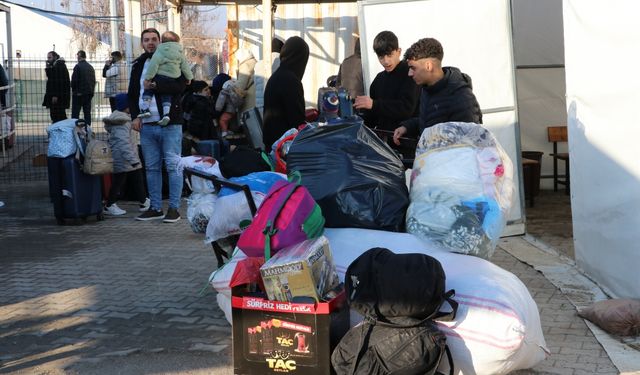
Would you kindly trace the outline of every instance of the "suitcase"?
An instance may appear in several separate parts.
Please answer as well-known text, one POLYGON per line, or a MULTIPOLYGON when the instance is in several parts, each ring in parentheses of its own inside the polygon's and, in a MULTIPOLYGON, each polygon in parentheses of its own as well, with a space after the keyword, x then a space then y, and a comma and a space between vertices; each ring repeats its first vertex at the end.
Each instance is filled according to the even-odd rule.
POLYGON ((242 126, 244 131, 247 136, 248 143, 252 148, 257 149, 264 150, 265 146, 263 142, 263 134, 262 129, 263 127, 262 116, 258 108, 253 108, 242 113, 241 120, 242 126))
POLYGON ((229 152, 230 146, 229 142, 226 140, 203 140, 195 142, 195 148, 197 155, 206 156, 210 156, 217 160, 218 160, 229 152))
POLYGON ((54 207, 54 215, 59 225, 65 224, 65 219, 70 219, 79 218, 85 221, 88 216, 95 215, 98 221, 103 220, 102 195, 101 176, 94 176, 83 173, 80 169, 80 165, 73 155, 65 158, 48 157, 47 161, 50 197, 54 207))

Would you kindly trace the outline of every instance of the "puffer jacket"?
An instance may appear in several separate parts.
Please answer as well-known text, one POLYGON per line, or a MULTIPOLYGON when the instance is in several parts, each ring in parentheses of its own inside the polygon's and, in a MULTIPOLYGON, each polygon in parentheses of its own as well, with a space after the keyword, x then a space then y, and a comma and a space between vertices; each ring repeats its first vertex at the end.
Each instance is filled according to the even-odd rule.
POLYGON ((172 78, 177 78, 183 75, 188 80, 193 80, 193 74, 189 64, 183 53, 182 46, 177 42, 164 42, 159 45, 153 55, 144 78, 151 81, 156 74, 172 78))
POLYGON ((418 118, 413 118, 400 124, 408 129, 408 136, 415 137, 419 137, 425 129, 439 123, 450 122, 470 122, 480 124, 482 123, 482 115, 480 107, 472 90, 472 82, 470 77, 454 67, 444 67, 444 77, 433 85, 429 86, 422 86, 420 101, 420 113, 418 118))
POLYGON ((129 114, 116 110, 107 117, 103 118, 105 129, 109 134, 109 144, 112 152, 113 160, 113 173, 122 173, 131 171, 142 168, 138 153, 137 146, 132 143, 131 136, 131 118, 129 114))

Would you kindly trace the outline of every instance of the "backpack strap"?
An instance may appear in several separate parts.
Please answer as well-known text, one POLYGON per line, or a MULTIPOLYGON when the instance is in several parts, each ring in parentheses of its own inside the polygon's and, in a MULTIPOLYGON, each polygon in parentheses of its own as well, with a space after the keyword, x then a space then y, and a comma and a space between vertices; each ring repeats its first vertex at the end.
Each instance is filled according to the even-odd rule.
POLYGON ((269 260, 271 256, 271 237, 275 235, 279 230, 275 227, 277 218, 289 199, 300 185, 291 183, 289 183, 273 192, 280 191, 278 198, 280 200, 277 210, 272 210, 267 218, 265 227, 262 233, 265 235, 265 243, 264 248, 265 258, 265 262, 269 260))
POLYGON ((449 348, 447 344, 445 344, 445 351, 449 364, 450 369, 449 371, 449 375, 453 375, 454 373, 454 366, 453 362, 452 355, 449 348))
POLYGON ((435 313, 428 318, 435 320, 446 321, 451 321, 455 318, 457 311, 458 307, 458 303, 452 298, 455 294, 455 290, 451 289, 444 294, 443 300, 438 308, 435 313), (446 313, 439 311, 444 303, 446 301, 451 307, 453 311, 446 313))

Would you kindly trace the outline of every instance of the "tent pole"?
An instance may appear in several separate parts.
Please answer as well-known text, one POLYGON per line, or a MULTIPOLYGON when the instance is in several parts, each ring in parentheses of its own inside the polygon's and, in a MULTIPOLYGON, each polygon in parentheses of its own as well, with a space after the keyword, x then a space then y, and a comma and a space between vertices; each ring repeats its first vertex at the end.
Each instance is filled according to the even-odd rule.
POLYGON ((271 43, 273 32, 273 24, 272 19, 273 15, 271 7, 272 7, 272 0, 262 0, 263 14, 263 58, 265 70, 264 74, 265 76, 265 82, 270 77, 272 69, 271 52, 271 43))

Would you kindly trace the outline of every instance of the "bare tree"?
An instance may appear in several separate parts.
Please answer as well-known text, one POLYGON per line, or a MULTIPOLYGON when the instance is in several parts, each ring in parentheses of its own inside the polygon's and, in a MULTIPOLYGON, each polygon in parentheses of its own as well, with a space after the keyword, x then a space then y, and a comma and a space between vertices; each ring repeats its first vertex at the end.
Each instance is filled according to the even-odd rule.
MULTIPOLYGON (((74 40, 86 51, 93 55, 99 46, 110 38, 110 23, 108 19, 84 18, 74 18, 72 25, 74 32, 74 40)), ((213 15, 201 16, 196 6, 183 8, 181 14, 181 24, 182 28, 181 35, 184 44, 185 50, 192 49, 201 51, 211 47, 209 37, 205 35, 203 23, 212 20, 213 15)), ((167 9, 165 0, 141 0, 141 8, 144 27, 166 25, 167 21, 167 9)), ((110 15, 109 0, 82 0, 82 12, 84 16, 110 15)), ((120 45, 124 45, 124 6, 122 1, 117 1, 117 13, 120 18, 118 22, 120 45)), ((61 4, 70 2, 68 0, 62 0, 61 4)))

